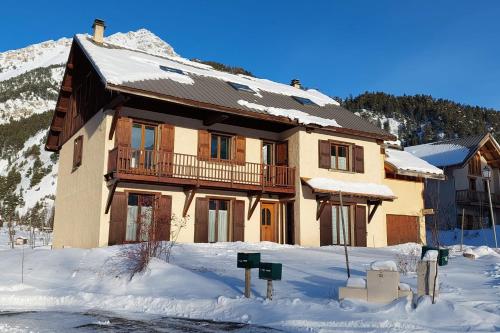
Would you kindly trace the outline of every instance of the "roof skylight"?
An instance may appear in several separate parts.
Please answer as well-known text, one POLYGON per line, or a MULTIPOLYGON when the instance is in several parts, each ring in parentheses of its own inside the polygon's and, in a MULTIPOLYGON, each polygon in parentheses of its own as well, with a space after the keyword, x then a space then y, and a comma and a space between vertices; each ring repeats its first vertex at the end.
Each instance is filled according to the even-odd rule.
POLYGON ((160 65, 159 64, 160 69, 164 71, 179 74, 184 75, 185 73, 181 70, 176 68, 160 65))
POLYGON ((295 100, 303 105, 305 105, 318 106, 318 105, 308 98, 301 97, 297 96, 292 96, 295 100))
POLYGON ((247 85, 242 84, 233 82, 228 82, 233 88, 239 91, 249 92, 250 93, 255 94, 256 92, 251 88, 247 85))

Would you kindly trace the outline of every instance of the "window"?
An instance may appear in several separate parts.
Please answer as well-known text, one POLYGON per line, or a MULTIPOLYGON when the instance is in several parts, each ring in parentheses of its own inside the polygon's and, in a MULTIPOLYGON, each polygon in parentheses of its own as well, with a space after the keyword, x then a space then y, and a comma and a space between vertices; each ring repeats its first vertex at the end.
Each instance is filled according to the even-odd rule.
POLYGON ((224 242, 229 241, 229 206, 230 200, 209 199, 209 203, 208 236, 208 242, 224 242))
POLYGON ((83 136, 78 136, 74 141, 73 160, 73 169, 75 169, 79 167, 82 163, 83 142, 83 136))
POLYGON ((230 160, 232 155, 231 154, 231 149, 232 137, 230 136, 212 133, 211 132, 210 147, 210 156, 212 159, 223 160, 230 160))
POLYGON ((256 93, 254 90, 247 85, 242 84, 233 82, 228 82, 228 84, 232 86, 235 90, 247 92, 254 94, 256 93))
POLYGON ((317 106, 318 105, 311 100, 307 98, 295 96, 292 96, 296 101, 303 105, 317 106))
POLYGON ((133 123, 132 128, 132 137, 131 142, 132 154, 130 163, 132 168, 141 168, 150 169, 154 167, 154 152, 156 141, 156 126, 146 124, 138 123, 133 123))
POLYGON ((476 178, 472 177, 470 178, 469 179, 469 190, 474 191, 476 191, 476 178))
POLYGON ((331 164, 331 169, 342 170, 349 170, 349 146, 344 145, 332 144, 331 143, 330 152, 331 164))
POLYGON ((160 69, 166 72, 168 72, 184 75, 186 74, 181 70, 179 69, 166 66, 160 65, 160 69))
POLYGON ((350 228, 350 206, 344 206, 332 205, 332 244, 335 245, 350 245, 351 241, 350 228), (344 228, 345 232, 345 242, 344 239, 344 233, 342 227, 344 228), (342 223, 342 216, 343 214, 344 223, 342 223))
POLYGON ((128 196, 127 209, 127 217, 126 228, 125 241, 130 242, 144 241, 148 240, 151 232, 152 232, 151 228, 153 220, 154 195, 134 194, 129 192, 128 196))

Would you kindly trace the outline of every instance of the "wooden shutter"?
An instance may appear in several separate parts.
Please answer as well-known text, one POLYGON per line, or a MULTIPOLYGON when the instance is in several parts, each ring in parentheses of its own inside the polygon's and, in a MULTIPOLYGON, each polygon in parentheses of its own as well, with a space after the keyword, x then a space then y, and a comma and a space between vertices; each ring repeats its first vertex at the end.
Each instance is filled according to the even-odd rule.
POLYGON ((157 232, 157 239, 159 240, 166 241, 170 240, 171 224, 172 199, 171 196, 161 195, 159 199, 156 222, 157 224, 155 232, 157 232))
POLYGON ((352 171, 359 173, 364 173, 364 150, 363 146, 354 146, 354 170, 352 171))
POLYGON ((209 159, 210 155, 210 135, 208 131, 199 129, 198 134, 198 158, 204 160, 205 160, 209 159))
POLYGON ((235 162, 239 164, 244 164, 246 161, 246 138, 242 136, 236 136, 234 141, 235 143, 235 162))
POLYGON ((81 165, 82 164, 83 144, 83 136, 79 135, 74 141, 73 160, 73 169, 75 169, 81 165))
POLYGON ((115 192, 111 206, 110 221, 108 243, 109 245, 122 244, 125 239, 125 233, 127 214, 127 195, 123 192, 115 192))
POLYGON ((129 147, 131 146, 132 124, 132 119, 124 117, 120 117, 118 120, 116 130, 115 141, 115 145, 120 146, 129 147))
POLYGON ((166 124, 161 124, 159 127, 160 139, 159 148, 160 152, 158 160, 158 167, 161 174, 166 175, 172 175, 173 171, 174 154, 174 143, 175 131, 174 126, 166 124))
POLYGON ((195 226, 194 241, 197 243, 208 243, 208 198, 196 198, 195 216, 195 220, 194 222, 195 226))
POLYGON ((332 208, 330 203, 327 203, 322 212, 320 218, 320 246, 323 246, 332 245, 332 208))
POLYGON ((276 165, 283 166, 287 166, 288 164, 288 142, 286 141, 282 142, 276 143, 276 165))
POLYGON ((233 222, 233 237, 232 241, 244 241, 244 236, 245 214, 245 202, 242 200, 236 200, 235 202, 234 200, 233 222))
POLYGON ((319 168, 331 169, 331 146, 329 142, 324 140, 320 140, 319 143, 319 168))
POLYGON ((367 245, 367 229, 366 224, 367 226, 366 206, 362 205, 356 205, 355 218, 355 238, 356 246, 361 247, 366 247, 367 245))

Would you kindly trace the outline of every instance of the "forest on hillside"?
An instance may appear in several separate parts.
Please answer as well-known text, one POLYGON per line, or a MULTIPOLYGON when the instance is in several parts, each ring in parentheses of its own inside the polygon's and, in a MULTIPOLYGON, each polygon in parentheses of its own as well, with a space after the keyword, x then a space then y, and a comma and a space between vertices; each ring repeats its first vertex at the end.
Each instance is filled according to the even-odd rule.
POLYGON ((381 92, 366 92, 358 96, 341 100, 341 104, 346 108, 386 129, 388 126, 380 121, 382 117, 386 122, 388 118, 393 118, 400 123, 398 134, 400 139, 405 146, 484 133, 488 131, 496 132, 500 130, 500 113, 493 109, 476 106, 465 105, 445 99, 437 98, 427 95, 411 95, 396 96, 381 92))

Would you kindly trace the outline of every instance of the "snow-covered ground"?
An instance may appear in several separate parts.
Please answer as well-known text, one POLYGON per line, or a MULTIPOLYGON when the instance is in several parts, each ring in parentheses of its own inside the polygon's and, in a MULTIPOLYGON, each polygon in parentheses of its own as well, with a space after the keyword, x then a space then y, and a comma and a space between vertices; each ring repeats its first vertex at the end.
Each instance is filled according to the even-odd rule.
MULTIPOLYGON (((171 264, 156 260, 152 262, 147 272, 130 278, 120 274, 122 263, 117 255, 123 247, 117 246, 89 250, 77 249, 51 250, 47 248, 24 249, 24 284, 21 284, 21 264, 22 250, 18 247, 14 250, 8 249, 4 233, 0 233, 1 243, 0 258, 3 268, 0 274, 0 311, 40 310, 45 311, 108 311, 125 316, 151 315, 181 317, 250 323, 278 328, 286 332, 490 332, 500 330, 500 255, 492 251, 482 251, 485 255, 473 260, 453 254, 448 265, 440 269, 441 296, 434 306, 426 298, 415 309, 409 301, 402 299, 387 305, 377 305, 359 301, 346 300, 341 302, 337 301, 337 288, 346 282, 343 247, 306 248, 268 243, 256 243, 181 244, 176 247, 171 264), (263 261, 283 262, 283 280, 274 283, 275 297, 273 301, 264 300, 266 289, 265 281, 258 279, 257 270, 252 271, 252 299, 242 297, 244 286, 244 270, 236 268, 236 254, 241 251, 260 251, 263 261)), ((349 248, 352 273, 353 277, 362 277, 373 260, 394 260, 399 253, 408 253, 418 245, 413 244, 377 249, 349 248)), ((402 281, 416 290, 416 278, 414 274, 402 275, 402 281)))

